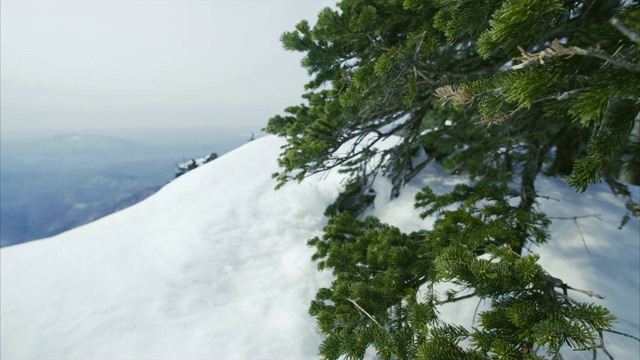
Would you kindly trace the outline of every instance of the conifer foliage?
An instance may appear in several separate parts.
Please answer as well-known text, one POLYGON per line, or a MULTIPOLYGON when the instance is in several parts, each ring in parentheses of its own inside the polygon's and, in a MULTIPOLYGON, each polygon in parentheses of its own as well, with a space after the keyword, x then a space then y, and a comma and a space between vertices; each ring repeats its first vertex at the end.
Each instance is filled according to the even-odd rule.
POLYGON ((305 103, 287 108, 285 116, 273 116, 265 130, 289 139, 279 159, 282 171, 274 175, 282 184, 336 167, 349 176, 343 192, 326 213, 330 219, 323 236, 309 240, 319 268, 331 271, 335 278, 330 288, 320 289, 309 310, 326 336, 318 352, 327 359, 360 358, 372 347, 382 359, 479 359, 498 358, 531 359, 558 357, 562 346, 608 354, 602 342, 602 333, 611 330, 615 317, 604 307, 573 300, 570 286, 546 272, 537 262, 538 256, 523 251, 529 244, 551 241, 548 231, 550 220, 537 209, 535 179, 542 173, 565 176, 568 184, 580 192, 604 178, 616 193, 631 199, 619 176, 626 172, 638 178, 638 139, 631 136, 640 108, 640 80, 639 51, 640 7, 637 1, 495 0, 342 0, 335 9, 325 8, 312 28, 305 20, 281 38, 285 48, 306 54, 302 64, 312 76, 304 95, 305 103), (441 195, 426 187, 416 197, 416 208, 423 217, 437 216, 433 228, 408 234, 363 214, 376 195, 371 187, 376 176, 390 177, 396 194, 430 162, 439 161, 453 174, 465 174, 471 181, 441 195), (438 317, 438 306, 472 297, 489 300, 491 308, 478 314, 475 328, 469 329, 445 323, 438 317), (434 291, 436 284, 453 284, 444 295, 434 291), (397 136, 394 146, 378 147, 381 140, 397 136))

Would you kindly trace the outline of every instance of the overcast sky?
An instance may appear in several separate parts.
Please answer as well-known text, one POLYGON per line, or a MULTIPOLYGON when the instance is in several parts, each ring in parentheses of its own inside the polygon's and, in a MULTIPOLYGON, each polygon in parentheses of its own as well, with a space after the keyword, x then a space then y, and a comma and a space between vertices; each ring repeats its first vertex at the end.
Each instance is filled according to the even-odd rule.
POLYGON ((282 112, 286 106, 298 104, 307 78, 306 71, 298 66, 303 55, 285 51, 278 40, 281 34, 292 29, 302 18, 314 23, 318 12, 326 6, 333 6, 337 1, 309 0, 202 0, 198 1, 160 0, 135 1, 125 0, 30 1, 20 0, 1 0, 1 7, 1 73, 1 128, 3 133, 28 129, 87 130, 130 127, 206 127, 235 125, 264 127, 269 117, 282 112))

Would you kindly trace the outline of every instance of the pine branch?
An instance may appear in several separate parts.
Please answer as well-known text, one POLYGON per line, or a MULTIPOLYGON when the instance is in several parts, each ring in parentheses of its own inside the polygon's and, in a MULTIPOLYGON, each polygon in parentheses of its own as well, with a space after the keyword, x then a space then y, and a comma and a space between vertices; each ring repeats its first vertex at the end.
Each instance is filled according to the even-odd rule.
MULTIPOLYGON (((551 314, 557 306, 577 310, 566 314, 567 323, 578 323, 579 329, 562 329, 565 337, 543 347, 549 356, 560 359, 562 346, 582 346, 595 357, 601 348, 611 359, 601 330, 613 321, 599 306, 570 298, 568 290, 603 299, 601 294, 573 288, 546 273, 540 280, 537 259, 523 257, 522 248, 550 238, 548 218, 536 208, 538 197, 534 184, 549 150, 558 145, 554 168, 566 169, 582 149, 594 125, 575 119, 595 119, 611 113, 622 123, 635 93, 624 77, 640 73, 632 46, 638 42, 638 28, 610 17, 622 11, 601 12, 599 2, 562 3, 564 10, 555 9, 561 2, 551 2, 545 11, 554 16, 551 22, 514 3, 504 5, 504 14, 496 2, 489 5, 478 3, 462 12, 452 6, 424 7, 417 1, 407 1, 404 6, 383 0, 344 0, 339 6, 342 11, 326 12, 312 33, 307 24, 303 38, 291 38, 290 47, 306 51, 305 67, 317 75, 309 87, 332 86, 332 90, 308 94, 309 104, 286 112, 296 116, 274 119, 274 130, 291 138, 280 161, 286 172, 280 180, 299 179, 336 167, 350 182, 336 204, 371 204, 366 192, 377 176, 387 176, 393 185, 391 197, 433 160, 444 161, 447 169, 505 187, 520 174, 519 192, 494 191, 492 187, 472 186, 436 198, 425 191, 425 207, 438 218, 435 228, 405 238, 377 223, 353 223, 336 216, 322 239, 312 239, 323 268, 331 267, 349 277, 336 276, 333 291, 353 277, 372 294, 371 302, 359 297, 347 299, 357 310, 347 306, 326 308, 314 301, 313 311, 326 335, 320 353, 327 358, 358 357, 369 345, 387 358, 436 357, 428 336, 420 335, 432 320, 441 322, 436 306, 477 298, 471 325, 476 322, 480 304, 497 296, 514 297, 524 305, 514 315, 526 314, 533 299, 523 295, 531 292, 548 294, 551 314), (451 284, 464 286, 463 290, 435 296, 429 274, 439 269, 433 259, 443 249, 463 245, 463 251, 451 251, 441 260, 461 263, 451 284), (485 239, 494 239, 500 261, 498 276, 485 277, 483 284, 463 281, 468 271, 477 269, 468 263, 487 251, 485 239), (423 284, 430 288, 426 303, 415 308, 415 320, 404 288, 420 289, 423 284), (446 119, 456 124, 455 130, 427 135, 424 130, 446 119), (444 206, 448 201, 472 204, 473 210, 445 213, 444 206), (527 28, 487 21, 502 14, 505 19, 521 19, 527 28), (588 30, 592 26, 607 33, 566 32, 575 23, 588 30), (393 134, 402 137, 389 148, 374 147, 393 134), (485 191, 500 200, 479 210, 485 191), (480 37, 488 25, 503 42, 480 37), (569 42, 561 45, 552 34, 571 34, 569 42), (361 331, 362 320, 370 331, 358 332, 358 345, 348 332, 361 331), (481 125, 503 124, 487 130, 473 126, 481 117, 481 125), (622 104, 614 108, 605 101, 613 95, 622 104), (415 150, 427 150, 429 158, 418 160, 415 150), (347 241, 363 231, 367 241, 347 241), (358 304, 358 300, 380 317, 380 321, 358 304), (520 197, 520 205, 514 207, 509 196, 520 197), (486 47, 486 59, 478 54, 479 45, 486 47), (379 275, 383 260, 388 279, 379 275), (376 325, 390 337, 382 340, 376 325), (545 65, 558 73, 544 73, 545 65), (404 286, 396 287, 397 273, 404 286), (503 71, 510 65, 520 72, 503 71), (515 49, 519 44, 533 53, 515 49), (386 305, 375 312, 373 304, 386 305), (609 96, 606 88, 619 89, 609 96), (346 320, 348 324, 337 324, 335 319, 346 320), (512 227, 511 212, 518 223, 512 227), (338 326, 346 332, 330 330, 338 326), (451 101, 453 106, 438 106, 451 101)), ((486 335, 481 346, 488 351, 497 340, 503 355, 530 356, 535 343, 522 340, 539 321, 527 321, 512 332, 502 333, 500 322, 483 325, 486 335)), ((442 333, 455 336, 442 345, 443 353, 459 354, 461 338, 454 327, 442 333)), ((588 253, 592 257, 578 219, 599 215, 555 218, 573 221, 588 253)), ((499 302, 486 302, 500 316, 499 302)), ((612 138, 627 135, 614 126, 612 138)), ((333 295, 322 289, 317 300, 333 295)), ((618 2, 605 1, 604 7, 618 2)), ((483 261, 478 270, 485 273, 483 261)))
POLYGON ((472 103, 474 98, 473 94, 467 86, 461 86, 457 88, 451 85, 445 85, 435 90, 436 96, 444 103, 452 101, 456 104, 462 105, 466 105, 472 103))
POLYGON ((585 91, 586 90, 582 88, 564 92, 559 95, 556 94, 543 97, 537 99, 533 101, 532 102, 532 103, 536 103, 548 100, 556 100, 560 101, 564 100, 568 100, 572 98, 576 95, 580 93, 585 91))

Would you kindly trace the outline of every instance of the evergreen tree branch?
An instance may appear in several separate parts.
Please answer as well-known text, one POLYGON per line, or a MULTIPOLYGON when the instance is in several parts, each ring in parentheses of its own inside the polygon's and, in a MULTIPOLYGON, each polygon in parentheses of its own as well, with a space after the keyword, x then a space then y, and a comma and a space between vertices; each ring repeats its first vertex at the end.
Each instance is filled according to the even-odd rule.
POLYGON ((559 101, 572 99, 573 98, 578 94, 585 91, 584 87, 579 89, 575 89, 570 91, 563 92, 562 94, 558 95, 556 94, 543 97, 537 99, 531 102, 533 103, 542 102, 542 101, 551 100, 557 100, 559 101))
MULTIPOLYGON (((628 77, 638 75, 637 50, 629 40, 639 38, 632 22, 616 23, 637 16, 638 8, 620 6, 619 0, 538 2, 534 10, 517 2, 433 2, 426 6, 423 1, 347 0, 340 2, 336 11, 324 10, 313 29, 300 24, 299 35, 286 35, 286 48, 307 53, 303 64, 315 77, 306 88, 316 91, 304 95, 308 102, 269 122, 271 131, 291 139, 279 161, 286 173, 278 178, 283 182, 336 168, 349 177, 322 238, 312 239, 320 269, 332 269, 336 279, 330 289, 321 289, 310 309, 326 336, 319 351, 326 359, 363 358, 367 347, 374 346, 382 358, 465 358, 459 344, 470 334, 452 326, 437 327, 442 322, 436 306, 472 298, 491 299, 488 311, 481 313, 472 333, 477 358, 540 358, 531 352, 537 342, 551 358, 559 358, 563 346, 608 350, 598 332, 610 328, 614 317, 604 307, 571 299, 569 290, 600 298, 605 296, 574 288, 546 273, 535 254, 522 256, 523 247, 546 242, 553 234, 549 229, 550 219, 538 209, 535 182, 544 162, 552 161, 551 174, 570 174, 576 160, 588 150, 607 161, 618 161, 621 156, 608 150, 611 143, 626 136, 622 129, 637 97, 637 88, 628 77), (393 185, 391 196, 435 158, 447 171, 469 175, 470 183, 441 195, 426 187, 415 205, 436 218, 433 228, 408 235, 371 217, 363 221, 355 219, 372 201, 368 190, 377 176, 386 175, 393 185), (436 298, 432 283, 441 277, 466 287, 467 296, 456 290, 436 298), (431 288, 427 302, 415 301, 415 294, 423 285, 431 288), (400 140, 381 150, 374 147, 376 142, 397 135, 400 140), (589 139, 601 134, 600 148, 588 149, 589 139), (505 65, 520 55, 513 68, 519 71, 505 71, 505 65), (597 125, 606 122, 621 126, 605 129, 597 125), (502 125, 485 128, 473 125, 483 123, 502 125), (491 261, 478 255, 490 253, 491 261), (562 45, 553 38, 566 38, 562 45), (333 89, 318 90, 322 84, 333 89), (454 106, 441 106, 450 100, 454 106)), ((589 216, 558 218, 573 221, 591 259, 591 254, 578 220, 589 216)), ((584 165, 586 181, 592 169, 584 165)))
POLYGON ((467 105, 472 103, 474 99, 474 95, 467 86, 461 86, 457 88, 451 85, 446 85, 436 89, 435 92, 436 96, 444 103, 451 101, 456 104, 461 105, 467 105))

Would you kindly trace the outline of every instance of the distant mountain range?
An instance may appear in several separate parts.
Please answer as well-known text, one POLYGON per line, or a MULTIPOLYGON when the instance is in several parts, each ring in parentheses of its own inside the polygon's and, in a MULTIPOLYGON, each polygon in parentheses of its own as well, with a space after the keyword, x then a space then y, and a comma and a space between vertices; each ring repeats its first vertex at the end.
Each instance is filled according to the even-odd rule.
POLYGON ((174 178, 177 165, 186 159, 204 156, 214 151, 221 154, 247 141, 246 137, 229 131, 218 131, 208 140, 195 141, 183 131, 181 136, 172 137, 164 136, 160 139, 148 138, 144 141, 135 141, 102 134, 69 134, 53 136, 38 140, 2 143, 0 167, 0 243, 2 247, 51 236, 87 223, 132 205, 148 197, 174 178))

